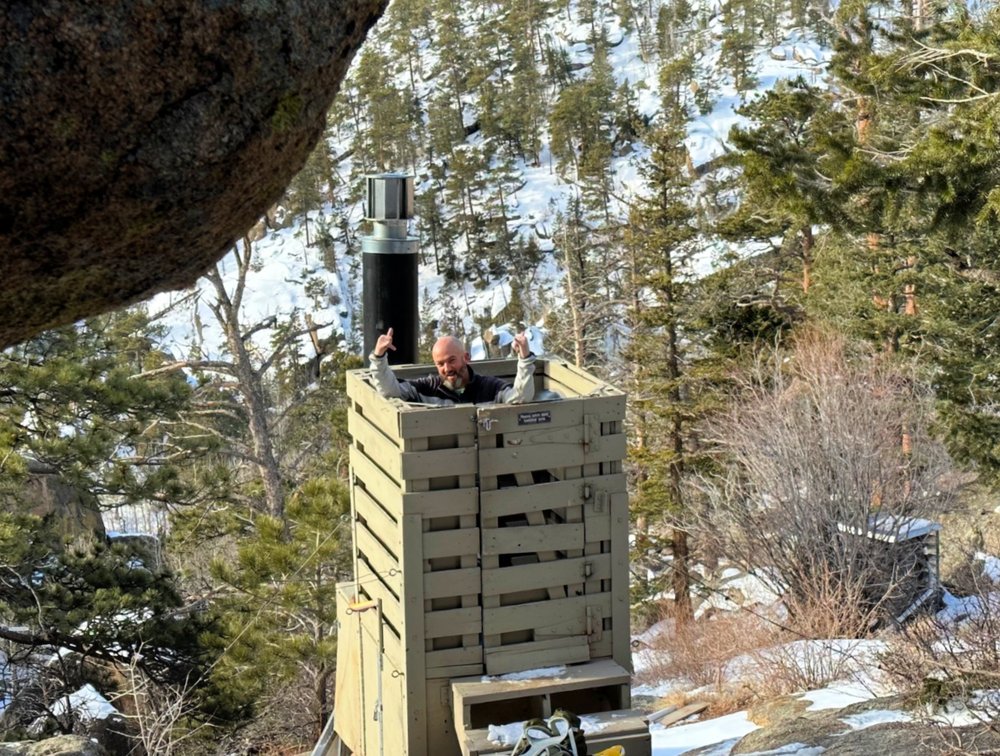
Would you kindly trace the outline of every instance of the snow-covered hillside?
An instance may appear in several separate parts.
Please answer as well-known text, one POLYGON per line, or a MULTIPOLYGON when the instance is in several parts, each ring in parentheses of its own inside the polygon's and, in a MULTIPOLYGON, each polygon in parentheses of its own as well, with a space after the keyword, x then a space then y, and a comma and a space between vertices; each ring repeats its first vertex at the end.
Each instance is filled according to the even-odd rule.
MULTIPOLYGON (((291 217, 288 226, 267 230, 252 244, 256 263, 243 301, 244 321, 248 326, 271 316, 301 320, 307 312, 322 327, 319 336, 338 338, 346 349, 360 352, 360 253, 355 248, 363 214, 361 203, 348 198, 359 194, 360 176, 376 167, 358 162, 352 142, 359 136, 353 123, 341 122, 328 131, 326 146, 339 184, 328 187, 327 201, 311 213, 291 217), (315 242, 316 227, 346 227, 348 232, 332 240, 332 254, 326 255, 311 245, 308 224, 315 242)), ((692 3, 693 30, 685 33, 682 48, 694 58, 686 144, 692 167, 704 166, 725 153, 729 129, 742 120, 736 108, 782 79, 799 77, 821 86, 830 54, 807 27, 793 27, 787 17, 778 39, 757 38, 750 59, 754 88, 740 92, 723 62, 725 8, 716 0, 692 3)), ((525 282, 522 298, 526 320, 540 326, 548 310, 563 300, 562 253, 553 239, 554 226, 580 188, 573 175, 560 170, 552 154, 550 129, 542 129, 539 161, 514 160, 515 189, 504 196, 509 232, 542 250, 541 260, 525 282)), ((501 317, 512 296, 510 275, 449 283, 435 268, 427 234, 423 234, 420 276, 422 318, 460 326, 468 339, 478 335, 483 323, 501 317)), ((608 42, 607 56, 617 85, 628 84, 641 118, 654 124, 660 112, 660 54, 642 41, 642 23, 625 23, 611 7, 596 11, 608 42)), ((164 315, 170 349, 179 356, 195 349, 208 358, 221 350, 220 334, 206 305, 214 294, 202 280, 197 294, 164 315)), ((540 37, 559 50, 574 77, 585 76, 593 60, 592 25, 584 24, 573 2, 567 9, 552 10, 541 24, 540 37)), ((641 169, 649 151, 640 140, 613 154, 610 163, 611 213, 619 223, 625 219, 630 201, 643 192, 641 169)), ((420 103, 430 102, 443 80, 436 72, 439 51, 433 42, 421 41, 421 65, 414 75, 401 64, 389 80, 402 91, 412 86, 420 103)), ((479 94, 474 89, 462 97, 468 149, 483 148, 483 133, 475 129, 479 94)), ((398 0, 366 45, 390 56, 398 0)), ((425 158, 416 165, 416 194, 434 191, 432 176, 447 161, 425 158)), ((703 274, 714 264, 720 247, 707 238, 697 264, 703 274)), ((159 312, 188 296, 189 292, 162 294, 150 300, 150 311, 159 312)), ((664 0, 650 2, 646 19, 661 17, 670 5, 664 0)), ((341 97, 358 97, 357 62, 341 97)), ((265 350, 270 333, 265 328, 253 337, 265 350)), ((229 258, 219 264, 228 276, 234 275, 235 266, 229 258)), ((482 192, 469 194, 471 204, 487 201, 482 192)), ((303 335, 302 352, 307 358, 313 349, 303 335)), ((466 253, 461 237, 455 241, 458 256, 466 253)), ((468 17, 462 22, 471 28, 480 21, 468 17)))

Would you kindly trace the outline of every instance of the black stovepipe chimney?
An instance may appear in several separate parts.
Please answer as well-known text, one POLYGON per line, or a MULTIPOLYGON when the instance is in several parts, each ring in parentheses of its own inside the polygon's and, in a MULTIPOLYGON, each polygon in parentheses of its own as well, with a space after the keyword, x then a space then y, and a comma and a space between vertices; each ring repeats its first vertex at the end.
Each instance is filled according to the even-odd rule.
POLYGON ((373 235, 362 237, 363 267, 363 334, 365 355, 370 355, 379 336, 392 327, 395 350, 387 352, 390 364, 416 363, 417 359, 419 326, 417 261, 418 239, 407 235, 408 222, 413 216, 413 177, 401 174, 390 173, 367 176, 366 219, 373 222, 373 235))

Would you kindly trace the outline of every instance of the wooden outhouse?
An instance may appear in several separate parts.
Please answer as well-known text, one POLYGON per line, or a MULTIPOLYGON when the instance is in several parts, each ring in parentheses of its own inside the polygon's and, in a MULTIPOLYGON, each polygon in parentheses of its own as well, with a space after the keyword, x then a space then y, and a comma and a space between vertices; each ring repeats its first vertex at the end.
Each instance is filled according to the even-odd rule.
MULTIPOLYGON (((418 756, 507 752, 509 748, 491 750, 481 730, 487 726, 547 715, 560 705, 582 715, 621 712, 618 742, 629 743, 629 756, 649 753, 648 732, 628 710, 630 663, 628 571, 628 504, 623 470, 625 394, 561 360, 537 360, 535 388, 550 400, 521 405, 425 406, 379 396, 366 369, 348 373, 355 581, 339 585, 336 732, 352 753, 418 756), (516 686, 490 685, 491 676, 555 667, 548 675, 516 686)), ((513 378, 514 360, 475 362, 476 372, 513 378)), ((399 378, 420 377, 434 371, 429 365, 394 368, 399 378)))

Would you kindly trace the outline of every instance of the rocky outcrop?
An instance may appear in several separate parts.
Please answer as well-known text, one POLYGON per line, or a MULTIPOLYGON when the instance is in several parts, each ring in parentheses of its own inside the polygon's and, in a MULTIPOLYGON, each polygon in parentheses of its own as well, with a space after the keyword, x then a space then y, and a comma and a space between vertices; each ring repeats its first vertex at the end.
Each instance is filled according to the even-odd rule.
POLYGON ((861 702, 839 710, 826 710, 796 714, 790 709, 773 724, 747 734, 731 749, 731 754, 782 753, 822 753, 826 756, 911 756, 915 754, 948 753, 961 746, 967 750, 953 751, 970 754, 996 754, 1000 748, 1000 737, 985 726, 956 728, 946 727, 928 721, 902 721, 913 718, 901 709, 903 702, 899 697, 861 702), (865 723, 866 717, 870 717, 875 724, 865 723))
POLYGON ((4 301, 0 346, 5 346, 42 329, 141 299, 157 291, 189 285, 276 201, 319 138, 328 108, 356 50, 388 0, 157 0, 153 3, 130 0, 10 0, 0 7, 0 298, 4 301))
POLYGON ((40 741, 29 741, 0 743, 0 756, 108 756, 103 747, 87 738, 73 735, 65 735, 40 741))
POLYGON ((0 510, 30 514, 52 522, 59 534, 69 539, 97 537, 104 538, 105 529, 96 497, 64 482, 55 471, 34 461, 28 461, 28 477, 22 487, 16 494, 9 492, 0 496, 0 510))

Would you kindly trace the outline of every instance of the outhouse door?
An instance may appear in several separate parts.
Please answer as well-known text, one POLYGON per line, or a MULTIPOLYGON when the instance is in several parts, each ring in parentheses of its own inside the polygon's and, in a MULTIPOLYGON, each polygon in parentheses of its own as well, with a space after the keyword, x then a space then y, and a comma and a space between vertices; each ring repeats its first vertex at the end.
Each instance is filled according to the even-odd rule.
MULTIPOLYGON (((587 415, 585 399, 573 398, 526 405, 489 405, 477 407, 484 665, 487 674, 500 674, 611 656, 610 619, 612 615, 611 491, 625 492, 621 466, 625 441, 602 445, 600 417, 587 415)), ((627 602, 627 573, 621 589, 627 602)), ((627 521, 627 501, 621 500, 627 521)), ((620 557, 627 566, 627 552, 620 557)))

